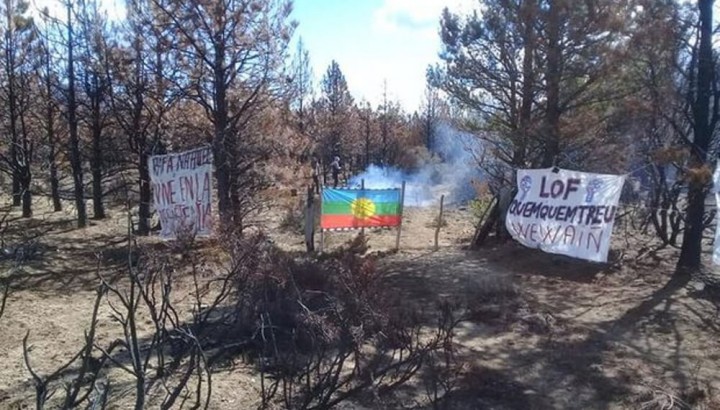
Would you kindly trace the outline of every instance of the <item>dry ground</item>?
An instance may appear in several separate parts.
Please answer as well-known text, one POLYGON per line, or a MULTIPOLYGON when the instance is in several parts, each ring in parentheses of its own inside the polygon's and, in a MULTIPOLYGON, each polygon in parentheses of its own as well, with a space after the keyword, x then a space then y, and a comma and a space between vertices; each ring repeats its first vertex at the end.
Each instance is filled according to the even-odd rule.
MULTIPOLYGON (((626 259, 622 266, 589 264, 507 244, 470 252, 464 248, 474 229, 472 215, 468 209, 451 208, 446 217, 448 225, 441 230, 439 251, 432 250, 436 209, 407 209, 400 252, 382 257, 380 267, 388 273, 388 282, 402 302, 428 311, 441 299, 470 304, 472 312, 457 334, 459 359, 464 365, 457 388, 446 403, 451 408, 544 409, 588 409, 643 408, 654 400, 658 405, 674 396, 698 408, 720 409, 720 323, 718 316, 718 295, 692 282, 672 281, 672 252, 650 254, 638 262, 626 259)), ((126 220, 122 209, 111 209, 110 218, 83 230, 75 230, 71 212, 54 214, 43 211, 48 204, 41 203, 35 219, 21 220, 13 213, 7 243, 36 236, 39 253, 26 265, 16 270, 8 259, 0 264, 0 275, 13 275, 13 288, 0 327, 0 409, 32 408, 32 385, 22 359, 22 337, 30 331, 32 365, 43 374, 73 355, 86 330, 97 284, 96 270, 110 280, 120 276, 127 256, 125 249, 126 220)), ((250 367, 239 364, 237 368, 215 374, 212 409, 248 409, 257 405, 257 379, 250 367)), ((303 238, 291 230, 279 228, 286 210, 278 205, 255 221, 282 247, 300 251, 304 246, 303 238)), ((424 389, 419 382, 398 393, 386 405, 391 408, 425 408, 424 389)), ((369 231, 371 251, 388 252, 394 247, 395 231, 369 231)), ((99 320, 100 345, 118 336, 117 327, 110 322, 108 308, 102 307, 99 320)), ((351 233, 328 233, 325 247, 332 248, 352 237, 351 233)), ((115 408, 125 408, 125 403, 116 403, 115 408)), ((628 246, 622 240, 615 248, 628 246)))

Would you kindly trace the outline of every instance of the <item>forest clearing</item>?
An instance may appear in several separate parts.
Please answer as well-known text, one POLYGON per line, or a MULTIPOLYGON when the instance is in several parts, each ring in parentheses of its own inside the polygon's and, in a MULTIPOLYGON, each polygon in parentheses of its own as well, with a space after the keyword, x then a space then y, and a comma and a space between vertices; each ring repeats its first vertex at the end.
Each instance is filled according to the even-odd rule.
POLYGON ((0 409, 563 409, 720 410, 720 62, 717 7, 715 0, 186 0, 4 0, 0 2, 0 374, 0 409))
MULTIPOLYGON (((720 304, 716 288, 703 288, 701 282, 678 282, 670 279, 673 268, 666 250, 634 260, 635 254, 623 255, 626 262, 619 266, 589 263, 530 250, 509 242, 473 251, 467 250, 476 221, 469 209, 452 208, 447 211, 437 251, 433 250, 434 221, 438 207, 408 208, 400 252, 394 253, 395 235, 390 230, 369 232, 369 254, 378 253, 379 282, 393 295, 393 303, 422 312, 425 320, 431 323, 437 302, 452 301, 468 306, 454 334, 454 361, 459 366, 452 375, 452 389, 443 403, 450 408, 540 409, 563 408, 660 408, 674 401, 695 408, 718 408, 720 346, 717 341, 720 304)), ((36 236, 37 253, 16 271, 11 260, 3 261, 3 269, 12 273, 12 291, 2 321, 0 387, 0 408, 31 408, 35 400, 34 386, 23 360, 22 338, 28 335, 30 363, 37 374, 46 375, 72 357, 83 343, 98 284, 97 273, 114 283, 122 283, 127 261, 126 215, 122 207, 110 210, 110 217, 81 231, 74 229, 72 215, 47 212, 28 220, 17 220, 18 214, 11 215, 5 239, 36 236)), ((213 393, 208 408, 255 408, 261 406, 259 372, 242 352, 235 352, 229 363, 212 370, 213 393)), ((379 399, 361 393, 340 408, 433 408, 423 369, 405 387, 379 399)), ((174 291, 179 298, 176 307, 185 316, 193 312, 192 283, 188 262, 173 251, 172 245, 152 240, 142 240, 138 248, 152 247, 173 254, 174 291)), ((303 234, 278 227, 286 204, 298 198, 288 198, 268 212, 261 222, 272 241, 283 250, 304 252, 303 234)), ((103 301, 98 314, 96 343, 103 347, 122 335, 103 301)), ((108 408, 126 408, 132 405, 133 387, 127 375, 114 374, 112 403, 108 408)), ((200 239, 196 250, 211 260, 218 243, 200 239)), ((329 251, 358 233, 335 233, 327 237, 329 251)), ((151 320, 138 324, 143 337, 152 333, 151 320)), ((149 394, 149 407, 155 407, 162 394, 149 394)), ((612 247, 621 248, 620 240, 612 247)))

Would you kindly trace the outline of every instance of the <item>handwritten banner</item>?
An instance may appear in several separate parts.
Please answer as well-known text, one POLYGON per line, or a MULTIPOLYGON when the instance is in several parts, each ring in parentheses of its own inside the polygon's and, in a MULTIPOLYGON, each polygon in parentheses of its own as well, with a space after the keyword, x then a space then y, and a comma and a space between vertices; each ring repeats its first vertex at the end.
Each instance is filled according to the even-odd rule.
POLYGON ((206 236, 211 233, 212 223, 212 213, 211 209, 212 197, 212 167, 213 159, 211 149, 207 147, 176 154, 163 155, 150 157, 150 173, 155 207, 159 214, 162 229, 160 235, 163 239, 172 239, 176 237, 178 232, 187 230, 199 236, 206 236))
POLYGON ((551 169, 517 170, 518 192, 508 209, 506 220, 506 227, 513 238, 525 246, 540 249, 549 253, 561 254, 591 261, 606 262, 618 203, 624 182, 625 176, 586 173, 561 169, 554 173, 551 169))

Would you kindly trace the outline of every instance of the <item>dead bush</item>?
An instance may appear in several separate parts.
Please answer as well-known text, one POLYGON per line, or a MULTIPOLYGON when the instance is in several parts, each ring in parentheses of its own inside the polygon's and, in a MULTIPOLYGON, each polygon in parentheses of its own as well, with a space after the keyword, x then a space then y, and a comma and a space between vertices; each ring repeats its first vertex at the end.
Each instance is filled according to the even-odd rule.
POLYGON ((704 383, 694 377, 689 386, 680 391, 666 386, 647 384, 633 397, 629 400, 629 404, 634 408, 639 408, 645 410, 708 410, 720 408, 720 398, 713 390, 709 383, 704 383))
POLYGON ((251 248, 253 257, 246 260, 236 273, 232 317, 215 324, 224 329, 213 328, 212 334, 228 343, 245 346, 245 353, 255 358, 262 382, 261 391, 263 405, 268 406, 279 401, 285 408, 328 408, 352 397, 367 393, 378 398, 407 382, 438 352, 449 348, 457 321, 448 308, 435 329, 426 330, 419 314, 401 309, 383 285, 382 275, 375 267, 375 258, 363 255, 367 249, 366 238, 359 236, 341 248, 317 258, 287 254, 261 238, 249 238, 235 242, 235 254, 246 254, 251 248))
POLYGON ((51 397, 55 406, 65 409, 87 407, 101 409, 118 398, 111 375, 121 370, 131 377, 136 410, 152 406, 168 409, 184 405, 207 409, 211 398, 213 369, 239 356, 254 362, 260 375, 262 407, 279 404, 288 409, 329 408, 358 395, 378 400, 413 378, 428 362, 436 377, 434 384, 438 398, 452 388, 452 348, 455 328, 459 322, 453 308, 444 307, 436 326, 427 326, 419 313, 403 309, 384 285, 374 257, 366 256, 367 242, 362 234, 336 251, 317 258, 283 252, 261 233, 253 236, 229 233, 221 241, 226 253, 223 266, 208 264, 194 241, 187 238, 160 250, 141 250, 129 239, 127 275, 120 281, 111 282, 99 275, 100 285, 83 346, 61 367, 43 376, 32 369, 28 335, 24 341, 25 361, 35 383, 38 410, 44 407, 51 397), (120 328, 123 337, 103 346, 96 338, 97 311, 103 299, 111 309, 112 323, 120 328), (190 309, 178 303, 189 299, 190 309), (173 297, 179 286, 183 293, 173 297), (182 256, 180 265, 176 253, 182 256))
POLYGON ((140 250, 129 235, 126 274, 121 280, 107 280, 97 271, 100 284, 83 343, 77 347, 77 353, 58 368, 45 374, 36 373, 31 364, 29 332, 23 340, 24 360, 35 386, 36 408, 43 409, 49 404, 54 408, 66 409, 83 408, 104 409, 110 403, 128 394, 114 390, 110 387, 127 380, 117 381, 112 370, 116 369, 130 376, 135 410, 153 406, 163 409, 171 409, 178 403, 190 403, 196 407, 208 408, 212 380, 202 342, 194 332, 202 327, 207 318, 197 310, 190 315, 174 302, 173 292, 176 284, 176 273, 171 260, 173 250, 182 253, 184 263, 189 263, 194 289, 189 295, 195 306, 211 306, 211 310, 217 308, 228 292, 220 292, 210 296, 204 291, 199 264, 191 248, 196 245, 191 235, 171 244, 160 251, 140 250), (96 339, 99 306, 104 299, 111 311, 111 326, 119 327, 123 336, 105 345, 96 339), (141 328, 140 322, 149 323, 151 330, 141 328))

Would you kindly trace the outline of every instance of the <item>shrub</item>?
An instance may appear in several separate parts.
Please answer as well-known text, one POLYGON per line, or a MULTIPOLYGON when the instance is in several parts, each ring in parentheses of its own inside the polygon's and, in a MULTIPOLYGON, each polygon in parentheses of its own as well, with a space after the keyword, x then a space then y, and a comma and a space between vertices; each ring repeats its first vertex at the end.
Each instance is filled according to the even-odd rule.
POLYGON ((123 370, 134 379, 135 408, 140 409, 150 405, 168 409, 180 402, 207 409, 212 391, 212 372, 224 360, 240 355, 254 361, 260 374, 262 406, 280 404, 287 408, 330 408, 347 399, 366 393, 379 397, 411 380, 425 364, 437 376, 432 383, 436 398, 447 392, 450 385, 442 380, 443 375, 454 375, 451 370, 454 329, 458 323, 453 310, 445 306, 436 327, 427 329, 417 312, 404 310, 387 287, 374 257, 366 256, 367 244, 364 236, 360 235, 336 251, 315 258, 281 251, 263 234, 250 236, 226 231, 221 242, 225 253, 225 268, 208 263, 207 255, 196 250, 199 244, 191 240, 176 241, 172 246, 155 253, 130 246, 128 252, 138 255, 129 264, 125 279, 111 284, 98 273, 101 282, 84 343, 66 364, 46 375, 39 374, 32 368, 28 334, 23 341, 25 361, 35 384, 37 407, 42 409, 51 398, 62 408, 90 407, 103 409, 113 398, 113 368, 123 370), (115 302, 110 304, 112 320, 124 335, 103 348, 95 337, 99 305, 109 295, 115 302), (183 273, 191 283, 182 299, 191 301, 192 310, 182 310, 174 293, 180 270, 173 266, 169 250, 182 253, 183 273), (140 314, 147 317, 152 330, 146 335, 141 335, 137 325, 140 314), (66 370, 72 368, 72 376, 66 376, 66 370))
POLYGON ((247 340, 262 377, 262 400, 265 406, 279 399, 286 408, 327 408, 363 392, 386 393, 408 381, 433 357, 445 357, 433 353, 452 348, 453 328, 458 324, 448 308, 434 331, 422 332, 421 318, 417 313, 404 310, 385 286, 384 275, 376 269, 376 258, 363 255, 367 249, 366 237, 360 235, 339 249, 318 258, 293 256, 262 240, 254 239, 250 246, 239 242, 238 246, 253 249, 253 258, 239 270, 235 283, 234 328, 222 337, 231 335, 238 341, 247 340))

